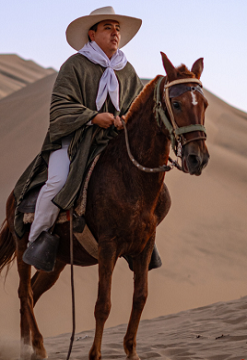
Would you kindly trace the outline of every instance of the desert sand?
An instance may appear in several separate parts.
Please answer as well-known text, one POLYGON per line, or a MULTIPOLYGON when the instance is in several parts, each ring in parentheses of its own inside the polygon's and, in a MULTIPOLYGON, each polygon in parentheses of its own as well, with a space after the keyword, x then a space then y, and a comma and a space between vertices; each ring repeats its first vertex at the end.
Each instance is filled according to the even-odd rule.
MULTIPOLYGON (((247 322, 246 318, 247 298, 247 246, 246 242, 247 226, 246 220, 247 210, 246 198, 247 180, 247 114, 232 107, 205 89, 209 105, 206 115, 207 143, 210 155, 210 162, 199 178, 174 170, 166 175, 165 180, 172 198, 172 206, 167 218, 159 225, 156 241, 164 266, 149 273, 149 295, 138 334, 138 348, 141 359, 234 359, 239 360, 247 358, 247 322)), ((56 74, 52 69, 43 69, 37 77, 33 76, 34 63, 12 56, 10 75, 25 74, 26 83, 18 88, 11 87, 11 75, 1 91, 0 110, 1 117, 0 126, 0 221, 5 219, 5 203, 18 178, 40 149, 49 123, 49 101, 56 74)), ((50 359, 64 359, 68 348, 71 326, 70 270, 68 266, 53 288, 42 296, 35 308, 35 312, 40 329, 45 339, 50 359)), ((133 275, 123 259, 119 259, 113 277, 111 314, 107 322, 103 343, 103 359, 124 358, 122 340, 126 325, 130 313, 132 297, 133 275)), ((97 266, 89 268, 75 267, 76 314, 76 339, 71 359, 87 359, 87 354, 92 342, 94 323, 93 311, 97 294, 97 266)), ((16 359, 19 334, 19 301, 17 296, 18 278, 15 263, 4 283, 4 275, 0 280, 0 359, 16 359)), ((0 75, 4 72, 0 55, 0 75)))
POLYGON ((30 60, 25 60, 15 54, 2 54, 0 57, 0 99, 24 87, 29 84, 50 74, 55 73, 55 70, 51 68, 46 69, 41 66, 30 60))
MULTIPOLYGON (((220 302, 207 306, 159 317, 149 320, 141 320, 137 338, 137 351, 141 359, 160 360, 243 360, 247 359, 247 334, 246 330, 247 322, 247 296, 240 299, 226 302, 220 302)), ((122 340, 125 334, 127 326, 125 323, 106 329, 104 333, 102 351, 102 359, 126 359, 122 345, 122 340)), ((67 358, 71 333, 66 333, 51 337, 45 338, 45 346, 48 352, 50 360, 61 360, 67 358)), ((91 347, 94 334, 94 330, 87 330, 82 332, 76 333, 70 358, 72 360, 87 360, 89 351, 91 347)), ((19 342, 10 338, 1 337, 0 342, 0 360, 17 360, 19 355, 19 342)))

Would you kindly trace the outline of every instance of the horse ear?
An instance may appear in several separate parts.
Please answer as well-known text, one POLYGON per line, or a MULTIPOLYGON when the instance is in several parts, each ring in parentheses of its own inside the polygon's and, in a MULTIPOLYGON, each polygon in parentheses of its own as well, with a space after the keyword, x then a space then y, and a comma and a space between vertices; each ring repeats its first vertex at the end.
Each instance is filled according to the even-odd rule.
POLYGON ((164 68, 166 72, 169 82, 170 82, 177 79, 177 73, 175 68, 166 55, 162 51, 161 54, 164 68))
POLYGON ((197 79, 200 79, 204 66, 203 63, 203 58, 201 58, 197 60, 193 65, 191 71, 195 74, 197 79))

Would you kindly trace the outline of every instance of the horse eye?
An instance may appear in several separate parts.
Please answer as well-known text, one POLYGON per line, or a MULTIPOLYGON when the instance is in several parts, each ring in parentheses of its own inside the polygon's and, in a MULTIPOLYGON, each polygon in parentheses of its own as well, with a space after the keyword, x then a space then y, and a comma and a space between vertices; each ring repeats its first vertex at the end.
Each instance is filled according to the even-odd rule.
POLYGON ((173 102, 172 104, 174 108, 174 109, 179 110, 180 109, 180 105, 179 102, 173 102))

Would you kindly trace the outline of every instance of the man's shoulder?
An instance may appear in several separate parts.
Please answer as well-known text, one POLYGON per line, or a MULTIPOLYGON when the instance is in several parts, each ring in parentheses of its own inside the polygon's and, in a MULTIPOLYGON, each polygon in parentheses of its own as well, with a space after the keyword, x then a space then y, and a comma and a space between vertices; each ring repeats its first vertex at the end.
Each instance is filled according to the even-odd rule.
POLYGON ((73 66, 71 65, 76 64, 86 62, 87 59, 82 55, 78 53, 74 53, 76 54, 71 55, 62 65, 61 67, 68 66, 73 66))
POLYGON ((60 70, 64 69, 65 68, 73 68, 77 69, 81 68, 85 68, 90 69, 100 65, 97 65, 93 63, 84 56, 82 54, 76 53, 75 53, 66 60, 62 65, 60 70))

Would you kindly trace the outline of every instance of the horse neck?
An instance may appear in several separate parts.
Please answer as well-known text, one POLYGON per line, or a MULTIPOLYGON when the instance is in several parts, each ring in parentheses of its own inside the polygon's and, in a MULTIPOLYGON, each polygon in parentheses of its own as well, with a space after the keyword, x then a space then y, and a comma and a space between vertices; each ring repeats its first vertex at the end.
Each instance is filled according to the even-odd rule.
POLYGON ((158 167, 167 163, 169 154, 170 144, 168 137, 160 129, 155 118, 154 109, 154 93, 155 87, 158 77, 146 86, 130 108, 130 113, 127 117, 127 128, 129 136, 129 141, 132 154, 137 161, 142 165, 146 167, 158 167))

